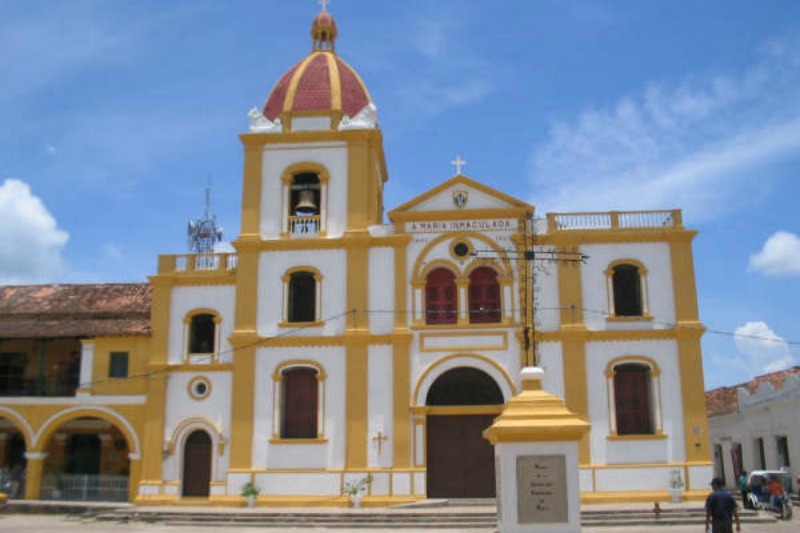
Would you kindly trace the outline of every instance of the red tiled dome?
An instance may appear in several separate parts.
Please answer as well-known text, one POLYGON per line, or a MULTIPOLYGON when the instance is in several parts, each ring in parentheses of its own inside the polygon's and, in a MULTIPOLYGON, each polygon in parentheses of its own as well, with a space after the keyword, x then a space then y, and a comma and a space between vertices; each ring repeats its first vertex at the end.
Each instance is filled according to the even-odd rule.
POLYGON ((263 109, 264 116, 273 121, 283 113, 306 112, 338 112, 351 117, 355 115, 371 102, 370 95, 363 82, 353 68, 335 54, 334 45, 337 32, 336 22, 330 13, 324 11, 317 14, 312 23, 311 33, 314 51, 282 76, 270 94, 263 109))
POLYGON ((274 120, 285 112, 322 111, 339 111, 344 115, 352 117, 364 108, 371 100, 368 90, 353 68, 332 52, 314 52, 283 75, 273 89, 264 106, 263 113, 268 119, 274 120))

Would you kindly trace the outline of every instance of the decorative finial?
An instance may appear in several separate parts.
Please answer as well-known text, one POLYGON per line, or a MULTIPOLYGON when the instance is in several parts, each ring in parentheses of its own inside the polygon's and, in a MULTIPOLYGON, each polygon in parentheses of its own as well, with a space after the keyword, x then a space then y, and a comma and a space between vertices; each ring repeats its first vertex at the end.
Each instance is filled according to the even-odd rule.
POLYGON ((449 163, 455 166, 456 171, 455 175, 462 175, 462 168, 465 164, 466 166, 467 161, 461 159, 461 156, 457 154, 455 159, 449 163))
POLYGON ((321 11, 323 12, 327 12, 327 7, 330 2, 330 0, 318 0, 318 3, 321 7, 321 11))

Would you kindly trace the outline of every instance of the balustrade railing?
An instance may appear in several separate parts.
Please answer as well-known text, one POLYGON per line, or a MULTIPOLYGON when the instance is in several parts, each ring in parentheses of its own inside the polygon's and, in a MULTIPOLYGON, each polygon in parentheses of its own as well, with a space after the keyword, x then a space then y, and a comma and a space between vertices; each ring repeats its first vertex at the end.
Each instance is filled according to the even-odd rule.
POLYGON ((549 232, 585 230, 616 230, 620 229, 629 230, 665 228, 682 228, 681 210, 655 210, 653 211, 624 211, 569 213, 550 213, 547 216, 549 232))
POLYGON ((318 235, 320 232, 321 217, 317 214, 312 216, 289 216, 288 218, 290 235, 295 237, 314 236, 318 235))
POLYGON ((189 272, 196 271, 210 272, 214 271, 227 272, 236 270, 238 263, 238 255, 233 253, 214 253, 204 254, 198 253, 194 254, 164 255, 159 256, 159 273, 189 272))

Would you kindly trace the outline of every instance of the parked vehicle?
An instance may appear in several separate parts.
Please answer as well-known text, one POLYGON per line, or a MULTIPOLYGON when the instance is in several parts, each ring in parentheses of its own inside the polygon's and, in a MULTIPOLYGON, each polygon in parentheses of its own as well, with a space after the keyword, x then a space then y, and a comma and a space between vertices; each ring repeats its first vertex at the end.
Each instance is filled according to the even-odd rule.
POLYGON ((774 512, 782 519, 790 519, 793 513, 792 504, 789 494, 791 490, 791 478, 788 472, 777 470, 759 470, 750 472, 747 483, 749 490, 746 507, 759 510, 768 510, 774 512), (773 498, 770 493, 769 485, 775 481, 782 487, 782 491, 773 498))

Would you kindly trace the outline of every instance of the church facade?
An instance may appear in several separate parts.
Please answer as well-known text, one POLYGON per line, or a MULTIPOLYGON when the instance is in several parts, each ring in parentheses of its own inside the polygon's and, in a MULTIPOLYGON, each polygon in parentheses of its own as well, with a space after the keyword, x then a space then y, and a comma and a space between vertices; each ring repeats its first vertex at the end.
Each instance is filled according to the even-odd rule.
MULTIPOLYGON (((481 434, 520 388, 520 369, 534 364, 545 368, 545 389, 564 398, 568 407, 592 425, 579 447, 581 495, 584 501, 649 501, 666 495, 672 481, 680 477, 686 498, 703 497, 712 470, 704 398, 698 312, 691 244, 696 232, 683 227, 680 210, 536 215, 533 206, 463 175, 459 165, 455 175, 384 215, 383 190, 388 177, 376 107, 362 79, 335 51, 337 27, 325 10, 312 23, 313 51, 278 79, 263 108, 250 111, 250 130, 240 136, 244 151, 241 233, 233 243, 236 253, 162 255, 150 282, 120 289, 140 294, 132 306, 151 314, 145 326, 71 331, 70 352, 78 379, 69 397, 16 398, 10 386, 0 399, 0 432, 15 449, 0 456, 26 459, 26 497, 62 497, 47 476, 110 475, 111 454, 125 465, 117 472, 127 479, 126 499, 149 505, 198 501, 239 506, 244 485, 251 483, 259 489, 258 505, 346 505, 342 487, 363 481, 367 504, 382 505, 431 498, 494 497, 494 450, 481 434), (69 458, 93 435, 98 435, 97 466, 85 467, 69 458)), ((30 354, 16 375, 41 376, 41 341, 50 331, 20 332, 11 310, 0 307, 0 356, 30 354)), ((97 313, 95 297, 71 312, 97 313)), ((36 288, 17 288, 33 298, 36 288)))

